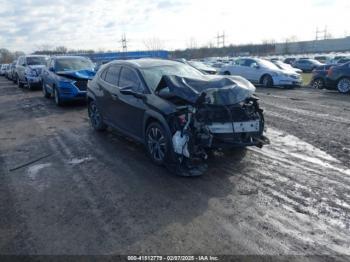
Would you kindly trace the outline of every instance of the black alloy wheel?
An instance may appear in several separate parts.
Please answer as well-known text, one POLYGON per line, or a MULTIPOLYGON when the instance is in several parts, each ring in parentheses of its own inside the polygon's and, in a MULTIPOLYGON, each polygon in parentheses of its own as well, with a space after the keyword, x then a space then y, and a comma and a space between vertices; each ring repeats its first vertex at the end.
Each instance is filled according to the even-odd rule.
POLYGON ((93 128, 97 131, 102 131, 106 130, 107 126, 106 125, 103 121, 103 119, 99 111, 95 102, 96 101, 91 101, 88 106, 88 113, 91 124, 93 128))
POLYGON ((167 159, 169 147, 168 140, 169 140, 166 133, 164 129, 159 123, 155 122, 152 122, 148 127, 146 131, 146 147, 147 151, 153 162, 157 164, 158 165, 163 165, 167 159))
POLYGON ((325 84, 324 85, 324 81, 320 78, 318 78, 314 80, 313 81, 311 85, 313 88, 318 89, 323 89, 325 84))

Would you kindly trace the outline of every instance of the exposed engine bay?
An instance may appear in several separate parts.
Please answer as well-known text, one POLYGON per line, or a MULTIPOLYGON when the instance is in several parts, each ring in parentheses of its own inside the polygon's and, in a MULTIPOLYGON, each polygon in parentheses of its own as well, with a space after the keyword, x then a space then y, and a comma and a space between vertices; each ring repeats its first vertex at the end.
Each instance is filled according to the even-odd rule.
POLYGON ((264 129, 264 121, 263 110, 259 107, 258 100, 254 95, 255 87, 248 81, 239 77, 229 77, 215 76, 211 79, 205 80, 190 79, 176 76, 163 76, 156 90, 157 95, 173 103, 176 108, 176 112, 169 116, 168 122, 173 135, 172 140, 174 151, 177 155, 180 161, 188 159, 207 159, 207 150, 251 146, 256 146, 261 147, 265 144, 269 143, 268 139, 263 135, 264 129))

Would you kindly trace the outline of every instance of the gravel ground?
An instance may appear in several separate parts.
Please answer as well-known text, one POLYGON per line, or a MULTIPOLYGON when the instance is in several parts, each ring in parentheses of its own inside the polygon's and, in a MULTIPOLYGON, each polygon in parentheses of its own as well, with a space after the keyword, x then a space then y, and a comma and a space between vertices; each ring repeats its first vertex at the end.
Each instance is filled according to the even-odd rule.
POLYGON ((142 146, 122 137, 114 131, 98 134, 90 128, 85 105, 68 105, 58 109, 51 100, 43 98, 42 92, 22 90, 3 78, 0 80, 0 254, 201 254, 300 255, 350 255, 350 96, 341 95, 335 92, 302 88, 292 90, 272 89, 258 89, 257 93, 265 110, 270 145, 261 149, 253 148, 224 155, 216 154, 210 159, 208 172, 203 177, 193 178, 177 177, 168 173, 164 168, 154 166, 147 157, 142 146), (21 166, 39 158, 40 160, 26 166, 21 166))

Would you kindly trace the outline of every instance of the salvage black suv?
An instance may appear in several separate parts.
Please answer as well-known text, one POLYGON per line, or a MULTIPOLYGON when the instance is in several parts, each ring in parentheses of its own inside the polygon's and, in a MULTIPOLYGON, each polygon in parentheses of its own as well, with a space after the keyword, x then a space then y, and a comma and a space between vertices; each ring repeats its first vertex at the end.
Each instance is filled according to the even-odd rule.
POLYGON ((255 146, 260 147, 269 142, 263 134, 264 130, 264 123, 263 110, 259 108, 258 99, 254 96, 255 88, 250 82, 241 77, 229 76, 216 76, 205 75, 188 65, 175 61, 152 59, 138 59, 140 60, 117 61, 111 62, 103 66, 98 72, 93 80, 89 81, 87 94, 88 98, 88 111, 92 126, 97 131, 105 130, 109 126, 118 130, 122 133, 144 144, 150 157, 156 164, 169 166, 179 174, 188 175, 195 175, 201 173, 198 168, 207 158, 207 153, 213 149, 255 146))

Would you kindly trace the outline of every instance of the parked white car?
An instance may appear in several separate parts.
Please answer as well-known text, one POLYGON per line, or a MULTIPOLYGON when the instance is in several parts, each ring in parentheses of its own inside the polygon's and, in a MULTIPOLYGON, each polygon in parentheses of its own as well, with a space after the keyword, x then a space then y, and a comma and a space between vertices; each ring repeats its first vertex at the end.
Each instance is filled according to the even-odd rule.
POLYGON ((9 65, 7 64, 3 64, 1 65, 0 66, 0 75, 3 76, 4 76, 6 71, 7 71, 9 65))
POLYGON ((223 66, 220 70, 220 74, 231 75, 236 75, 241 76, 245 78, 253 83, 262 85, 266 87, 279 86, 301 86, 302 82, 301 75, 295 72, 288 70, 284 70, 279 68, 271 62, 266 60, 255 58, 241 58, 236 60, 234 64, 223 66))

